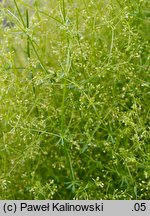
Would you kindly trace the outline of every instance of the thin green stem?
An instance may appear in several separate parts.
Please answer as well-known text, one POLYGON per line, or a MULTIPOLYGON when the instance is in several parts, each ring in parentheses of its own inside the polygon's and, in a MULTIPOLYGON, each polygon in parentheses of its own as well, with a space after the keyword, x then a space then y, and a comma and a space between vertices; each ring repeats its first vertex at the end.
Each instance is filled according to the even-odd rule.
MULTIPOLYGON (((33 41, 30 36, 26 31, 25 29, 27 28, 28 30, 29 26, 29 18, 27 9, 26 11, 26 18, 27 22, 26 25, 23 19, 20 11, 18 6, 16 2, 16 0, 14 0, 14 3, 16 7, 17 11, 23 25, 24 29, 22 29, 25 34, 27 34, 28 39, 27 42, 27 54, 29 58, 30 56, 29 42, 30 43, 38 59, 43 70, 47 73, 48 73, 48 72, 41 59, 34 45, 33 41)), ((12 13, 11 14, 15 17, 12 13)))
MULTIPOLYGON (((61 63, 62 70, 64 71, 65 75, 63 86, 62 100, 61 107, 61 142, 63 146, 64 153, 66 157, 67 163, 68 168, 69 166, 70 173, 70 177, 72 182, 76 181, 75 180, 74 170, 73 167, 71 157, 69 150, 69 149, 65 140, 65 133, 67 129, 66 128, 65 119, 66 105, 65 99, 66 101, 67 87, 67 77, 69 73, 71 66, 71 60, 70 43, 70 39, 66 31, 67 43, 67 48, 68 46, 66 57, 66 63, 65 68, 61 63)), ((61 13, 64 24, 66 21, 66 16, 65 1, 63 0, 62 3, 61 13)))
MULTIPOLYGON (((30 57, 30 44, 29 35, 27 35, 27 55, 29 59, 30 57)), ((28 30, 29 28, 29 17, 28 10, 26 10, 26 19, 27 23, 26 24, 28 30)))
POLYGON ((18 6, 16 0, 14 0, 14 3, 16 7, 18 14, 25 29, 26 26, 20 11, 18 6))
POLYGON ((109 56, 108 63, 109 63, 112 56, 112 52, 114 45, 114 29, 112 27, 112 33, 111 42, 109 56))
POLYGON ((66 21, 66 12, 65 5, 65 1, 63 0, 62 2, 62 6, 63 18, 64 24, 66 21))
POLYGON ((40 56, 39 55, 37 51, 31 38, 29 37, 30 42, 35 53, 39 61, 41 66, 45 73, 49 74, 49 73, 43 63, 40 56))
MULTIPOLYGON (((37 97, 36 96, 36 91, 34 83, 34 76, 32 70, 30 71, 31 75, 32 87, 35 99, 35 102, 37 97)), ((27 35, 27 56, 29 61, 31 56, 30 51, 30 38, 28 34, 27 35)), ((29 25, 29 17, 28 8, 26 11, 26 26, 27 30, 28 30, 30 26, 29 25)), ((36 108, 36 115, 39 116, 39 111, 37 105, 36 108)))

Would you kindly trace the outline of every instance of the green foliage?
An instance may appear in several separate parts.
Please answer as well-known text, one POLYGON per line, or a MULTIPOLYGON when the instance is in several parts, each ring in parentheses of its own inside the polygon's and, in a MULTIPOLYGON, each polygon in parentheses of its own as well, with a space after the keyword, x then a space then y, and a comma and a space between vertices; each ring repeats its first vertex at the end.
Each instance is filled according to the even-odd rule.
POLYGON ((57 1, 37 0, 33 1, 13 0, 9 5, 5 3, 0 12, 0 20, 2 28, 0 30, 0 165, 0 199, 150 199, 150 126, 149 103, 150 99, 149 72, 149 2, 140 0, 126 1, 114 0, 90 1, 61 0, 57 1))

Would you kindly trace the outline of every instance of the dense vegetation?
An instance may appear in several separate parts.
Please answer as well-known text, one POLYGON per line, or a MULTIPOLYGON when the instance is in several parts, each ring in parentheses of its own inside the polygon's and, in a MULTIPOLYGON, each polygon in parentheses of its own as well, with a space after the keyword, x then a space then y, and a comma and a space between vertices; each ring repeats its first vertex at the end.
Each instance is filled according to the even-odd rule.
POLYGON ((36 0, 32 1, 14 0, 9 2, 3 0, 1 4, 0 17, 1 26, 0 31, 0 199, 150 199, 150 117, 149 52, 150 48, 149 41, 150 36, 149 31, 149 17, 150 13, 148 0, 94 0, 50 0, 36 0))

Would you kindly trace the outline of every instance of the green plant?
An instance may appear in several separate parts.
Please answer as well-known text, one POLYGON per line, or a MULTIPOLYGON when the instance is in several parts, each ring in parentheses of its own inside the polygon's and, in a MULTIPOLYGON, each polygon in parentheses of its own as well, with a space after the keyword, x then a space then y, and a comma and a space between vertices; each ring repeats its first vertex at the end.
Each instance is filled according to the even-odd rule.
POLYGON ((132 1, 107 0, 99 1, 86 0, 80 1, 69 0, 49 1, 32 1, 15 0, 1 9, 0 16, 2 27, 0 31, 0 162, 0 199, 149 199, 150 189, 150 183, 149 106, 149 47, 149 2, 140 0, 132 1), (15 24, 3 26, 3 19, 15 24))

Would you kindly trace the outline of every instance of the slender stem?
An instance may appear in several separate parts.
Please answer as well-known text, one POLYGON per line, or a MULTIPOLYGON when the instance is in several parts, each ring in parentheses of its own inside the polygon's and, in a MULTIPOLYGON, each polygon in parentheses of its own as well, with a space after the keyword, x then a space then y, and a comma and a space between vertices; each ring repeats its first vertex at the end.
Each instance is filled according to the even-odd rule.
POLYGON ((16 0, 14 0, 14 3, 16 7, 18 13, 22 23, 25 29, 26 26, 20 11, 16 2, 16 0))
POLYGON ((111 42, 109 55, 108 62, 109 63, 112 56, 112 52, 114 45, 114 29, 112 27, 112 35, 111 42))
POLYGON ((37 51, 31 38, 29 37, 30 42, 35 53, 39 61, 42 68, 45 72, 46 73, 48 74, 49 73, 43 63, 37 51))
MULTIPOLYGON (((30 57, 30 44, 29 35, 27 35, 27 53, 29 59, 30 57)), ((29 17, 28 10, 26 10, 26 18, 27 24, 26 22, 27 28, 28 30, 29 28, 29 17)))
POLYGON ((16 2, 16 0, 14 0, 14 3, 16 7, 18 13, 24 28, 24 29, 22 29, 25 34, 27 34, 28 39, 27 42, 27 54, 30 59, 30 47, 29 49, 30 45, 29 45, 30 43, 38 59, 43 70, 47 73, 48 73, 48 72, 43 63, 37 51, 31 38, 28 33, 27 33, 25 29, 27 28, 29 28, 29 21, 28 10, 26 10, 26 25, 25 23, 22 16, 18 6, 16 2))
MULTIPOLYGON (((30 51, 30 38, 28 34, 27 35, 27 56, 29 61, 31 56, 30 51)), ((34 76, 32 70, 29 72, 31 73, 32 87, 35 98, 36 100, 36 91, 34 83, 34 76)), ((28 31, 29 28, 29 17, 28 8, 26 11, 26 27, 28 31)), ((35 107, 36 109, 36 113, 38 117, 39 115, 39 111, 37 106, 35 107)))
MULTIPOLYGON (((63 146, 64 153, 66 157, 66 162, 69 169, 70 174, 70 178, 73 183, 75 181, 75 177, 72 162, 70 152, 66 142, 65 139, 64 140, 66 130, 65 126, 65 120, 66 102, 65 102, 67 91, 67 76, 70 70, 71 66, 71 61, 70 44, 70 39, 66 31, 67 39, 67 47, 68 47, 66 55, 66 63, 65 68, 62 64, 61 66, 63 71, 64 71, 65 75, 63 85, 62 99, 61 106, 61 142, 63 146)), ((66 19, 66 15, 65 2, 66 1, 62 0, 62 9, 61 13, 63 17, 63 21, 65 24, 66 19)))
POLYGON ((65 1, 63 0, 62 3, 62 8, 63 12, 62 10, 63 14, 63 20, 65 24, 66 21, 66 14, 65 5, 65 1))

